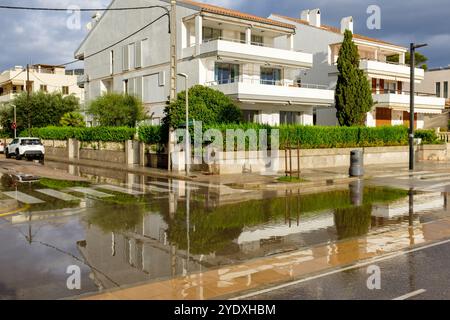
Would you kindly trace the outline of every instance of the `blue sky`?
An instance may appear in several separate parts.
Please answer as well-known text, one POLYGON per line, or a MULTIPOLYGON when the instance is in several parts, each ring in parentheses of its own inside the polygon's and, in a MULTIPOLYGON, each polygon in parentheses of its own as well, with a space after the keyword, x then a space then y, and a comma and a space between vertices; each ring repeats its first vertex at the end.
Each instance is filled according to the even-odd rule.
MULTIPOLYGON (((449 25, 450 9, 448 0, 412 0, 406 1, 400 0, 275 0, 202 0, 207 2, 262 16, 267 16, 271 13, 276 13, 298 17, 303 9, 320 8, 322 13, 322 23, 338 26, 341 18, 347 16, 353 16, 355 20, 355 32, 407 46, 412 42, 426 42, 430 46, 420 51, 430 58, 429 65, 433 67, 446 66, 450 64, 450 29, 449 25), (365 26, 368 15, 366 11, 369 5, 378 5, 381 9, 381 30, 370 30, 365 26)), ((89 13, 83 13, 82 30, 71 30, 66 27, 68 15, 64 12, 60 13, 40 12, 16 12, 0 10, 0 59, 0 71, 16 65, 24 65, 28 63, 40 63, 57 64, 73 60, 73 53, 87 32, 85 26, 89 19, 89 13)), ((77 5, 88 8, 93 7, 105 7, 111 0, 0 0, 2 5, 19 5, 61 7, 66 8, 70 5, 77 5)))

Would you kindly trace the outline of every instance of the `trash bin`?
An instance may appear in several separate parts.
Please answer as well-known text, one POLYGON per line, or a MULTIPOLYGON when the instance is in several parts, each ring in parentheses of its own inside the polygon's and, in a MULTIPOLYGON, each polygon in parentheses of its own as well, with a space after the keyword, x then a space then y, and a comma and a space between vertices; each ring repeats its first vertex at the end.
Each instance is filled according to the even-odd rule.
POLYGON ((349 174, 352 177, 362 177, 364 174, 364 156, 362 151, 360 150, 355 150, 351 151, 351 156, 349 174))

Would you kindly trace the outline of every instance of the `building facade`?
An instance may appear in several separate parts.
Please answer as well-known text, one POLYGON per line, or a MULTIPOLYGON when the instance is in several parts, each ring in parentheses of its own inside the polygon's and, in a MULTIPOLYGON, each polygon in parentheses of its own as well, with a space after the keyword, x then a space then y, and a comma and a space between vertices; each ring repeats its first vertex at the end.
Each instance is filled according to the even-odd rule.
MULTIPOLYGON (((177 1, 177 72, 189 75, 189 86, 200 84, 219 90, 232 98, 243 111, 244 121, 272 124, 296 123, 312 126, 314 109, 319 107, 332 109, 335 93, 324 85, 299 81, 298 75, 313 68, 313 54, 294 50, 294 40, 296 29, 293 24, 255 16, 236 11, 192 1, 177 1)), ((147 23, 161 16, 163 10, 150 9, 144 10, 108 11, 101 17, 95 16, 95 20, 90 24, 91 30, 75 53, 77 59, 84 60, 85 68, 84 84, 87 101, 107 92, 123 92, 136 95, 142 99, 154 125, 161 122, 170 91, 169 46, 170 39, 166 19, 157 22, 128 38, 126 37, 143 27, 147 23), (118 42, 120 43, 98 54, 93 54, 118 42)), ((128 0, 111 2, 110 7, 161 5, 168 6, 169 0, 128 0)), ((184 90, 184 80, 179 77, 177 85, 178 92, 184 90)))
POLYGON ((425 72, 425 77, 423 82, 418 85, 418 91, 425 92, 429 94, 435 95, 437 97, 446 99, 446 106, 450 108, 449 82, 450 84, 450 66, 442 68, 431 69, 425 72))
MULTIPOLYGON (((410 85, 410 68, 405 63, 407 48, 376 39, 357 34, 353 34, 353 41, 358 47, 360 58, 360 68, 365 72, 372 87, 374 106, 372 111, 367 114, 366 125, 370 127, 388 125, 409 125, 410 85), (398 64, 387 61, 390 56, 398 56, 398 64)), ((294 49, 312 53, 314 57, 314 68, 308 70, 300 75, 301 81, 317 83, 335 90, 338 76, 337 63, 339 51, 343 41, 345 29, 353 32, 353 17, 346 17, 342 19, 340 29, 321 24, 321 9, 303 10, 299 18, 294 18, 273 14, 268 18, 282 22, 295 24, 296 32, 294 39, 294 49)), ((416 92, 416 128, 424 128, 424 120, 427 115, 440 114, 444 110, 445 102, 443 98, 437 98, 434 94, 416 92)), ((317 108, 317 125, 337 125, 336 111, 332 109, 323 109, 317 108)), ((415 69, 415 83, 420 84, 424 79, 424 69, 415 69)))
MULTIPOLYGON (((65 67, 38 64, 29 67, 30 92, 35 92, 42 91, 51 93, 54 92, 59 92, 65 95, 73 94, 80 99, 80 103, 84 103, 84 90, 77 85, 77 78, 80 71, 65 70, 65 67)), ((0 74, 0 103, 7 103, 14 99, 15 95, 26 91, 27 79, 27 67, 17 66, 13 68, 5 71, 0 74)))

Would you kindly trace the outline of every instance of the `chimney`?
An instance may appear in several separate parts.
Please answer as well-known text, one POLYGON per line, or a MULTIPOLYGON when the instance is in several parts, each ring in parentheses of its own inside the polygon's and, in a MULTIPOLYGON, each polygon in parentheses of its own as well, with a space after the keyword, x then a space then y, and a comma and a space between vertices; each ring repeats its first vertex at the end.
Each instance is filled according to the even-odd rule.
POLYGON ((346 17, 341 20, 341 33, 344 34, 346 30, 350 30, 353 34, 354 30, 353 25, 353 17, 349 16, 351 17, 346 17))
POLYGON ((313 26, 317 27, 321 27, 321 16, 320 9, 312 9, 314 10, 310 10, 309 15, 310 21, 310 25, 313 26))
POLYGON ((89 31, 93 29, 96 24, 100 19, 101 18, 101 14, 100 12, 96 12, 91 18, 91 21, 86 25, 86 29, 89 31))
POLYGON ((301 13, 301 20, 303 20, 309 23, 310 21, 310 10, 303 10, 301 13))

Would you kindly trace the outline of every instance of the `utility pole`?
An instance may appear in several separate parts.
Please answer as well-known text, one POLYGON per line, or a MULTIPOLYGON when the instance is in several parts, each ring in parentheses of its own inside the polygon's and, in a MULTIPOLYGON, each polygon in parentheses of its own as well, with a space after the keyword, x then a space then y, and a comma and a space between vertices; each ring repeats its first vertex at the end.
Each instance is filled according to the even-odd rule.
MULTIPOLYGON (((170 92, 169 103, 175 102, 177 91, 177 32, 176 9, 177 4, 176 0, 171 0, 170 21, 170 84, 170 92)), ((168 148, 168 170, 171 171, 172 169, 172 161, 171 156, 174 149, 174 145, 173 128, 170 127, 168 137, 169 135, 168 148)))
POLYGON ((29 103, 30 98, 31 88, 30 77, 29 68, 29 64, 27 64, 27 79, 26 83, 27 99, 27 112, 28 128, 28 132, 30 135, 31 125, 31 120, 30 105, 30 101, 29 103))
POLYGON ((427 46, 427 44, 417 44, 411 43, 410 46, 410 115, 409 150, 409 170, 413 172, 415 164, 414 153, 414 131, 415 109, 415 54, 415 50, 419 48, 427 46))
POLYGON ((14 139, 18 138, 17 137, 17 118, 16 105, 13 105, 14 115, 14 122, 13 126, 14 130, 14 139))

